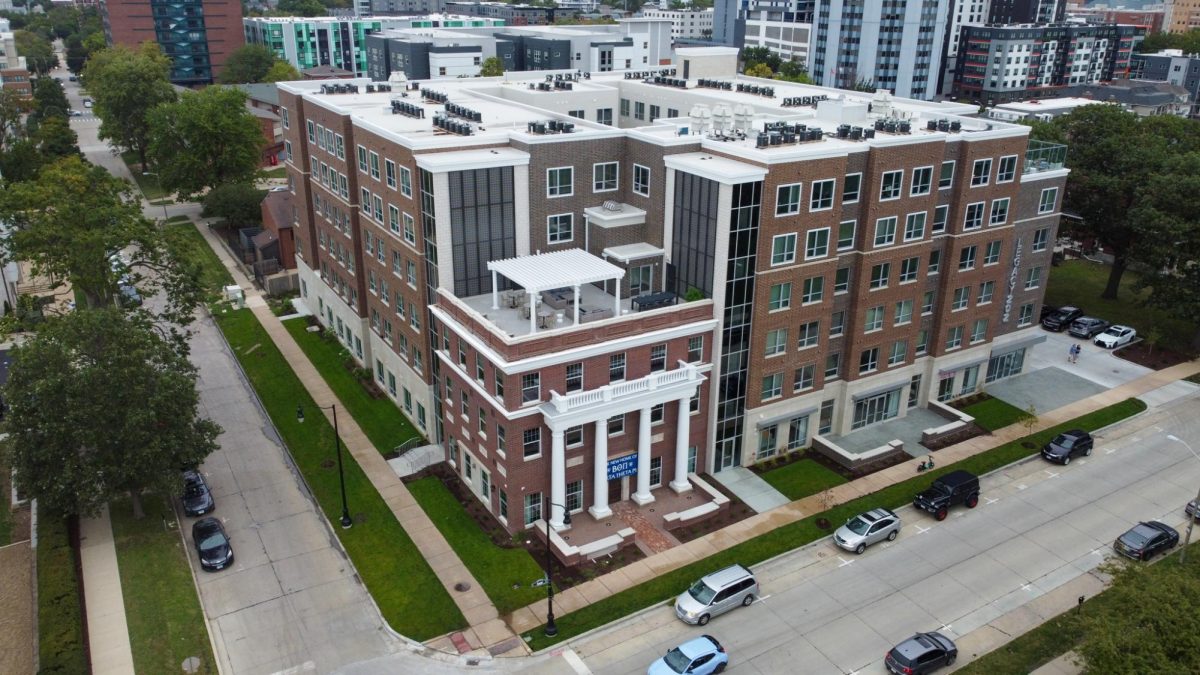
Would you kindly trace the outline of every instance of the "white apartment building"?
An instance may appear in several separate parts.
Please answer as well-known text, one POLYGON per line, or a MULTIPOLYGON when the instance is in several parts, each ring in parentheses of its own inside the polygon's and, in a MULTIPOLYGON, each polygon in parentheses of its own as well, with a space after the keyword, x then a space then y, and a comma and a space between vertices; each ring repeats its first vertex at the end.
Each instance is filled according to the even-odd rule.
POLYGON ((744 47, 766 47, 782 59, 808 64, 813 27, 811 23, 801 20, 808 15, 766 10, 747 11, 744 21, 744 47))
POLYGON ((943 70, 941 78, 940 92, 944 94, 950 91, 959 48, 962 26, 981 26, 987 23, 990 10, 991 0, 955 0, 951 9, 950 24, 946 36, 946 46, 943 59, 943 70))
POLYGON ((712 37, 714 26, 714 12, 713 8, 697 10, 674 10, 648 5, 642 8, 641 14, 642 18, 671 20, 672 25, 671 34, 674 39, 685 38, 707 39, 712 37))

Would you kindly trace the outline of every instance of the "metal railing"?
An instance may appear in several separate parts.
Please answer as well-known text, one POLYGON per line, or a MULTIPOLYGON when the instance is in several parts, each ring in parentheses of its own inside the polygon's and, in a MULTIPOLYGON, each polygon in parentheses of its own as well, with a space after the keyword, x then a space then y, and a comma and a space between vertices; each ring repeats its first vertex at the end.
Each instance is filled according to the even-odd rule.
POLYGON ((1036 173, 1061 169, 1065 167, 1065 161, 1067 146, 1038 140, 1030 140, 1028 149, 1025 155, 1024 173, 1036 173))

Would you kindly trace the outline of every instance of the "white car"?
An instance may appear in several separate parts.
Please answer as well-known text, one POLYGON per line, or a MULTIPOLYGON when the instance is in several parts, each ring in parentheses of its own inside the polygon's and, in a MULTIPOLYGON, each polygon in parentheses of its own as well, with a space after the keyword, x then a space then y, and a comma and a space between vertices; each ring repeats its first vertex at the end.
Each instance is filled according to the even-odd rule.
POLYGON ((1136 336, 1136 330, 1130 327, 1119 325, 1113 325, 1095 338, 1094 343, 1099 346, 1110 349, 1127 344, 1133 340, 1136 336))

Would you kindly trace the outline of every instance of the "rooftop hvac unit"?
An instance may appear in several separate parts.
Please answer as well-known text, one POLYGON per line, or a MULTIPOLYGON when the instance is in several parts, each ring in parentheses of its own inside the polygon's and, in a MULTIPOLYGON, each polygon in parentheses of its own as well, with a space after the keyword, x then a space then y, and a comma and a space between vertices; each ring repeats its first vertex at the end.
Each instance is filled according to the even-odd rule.
POLYGON ((713 129, 714 131, 721 132, 732 128, 733 118, 733 113, 728 106, 720 105, 714 108, 711 114, 713 129))
POLYGON ((735 129, 745 133, 749 133, 752 127, 752 123, 754 114, 753 108, 744 104, 737 104, 733 110, 733 125, 735 129))
POLYGON ((703 135, 708 129, 712 120, 712 112, 705 106, 695 105, 690 112, 691 126, 695 129, 697 134, 703 135))

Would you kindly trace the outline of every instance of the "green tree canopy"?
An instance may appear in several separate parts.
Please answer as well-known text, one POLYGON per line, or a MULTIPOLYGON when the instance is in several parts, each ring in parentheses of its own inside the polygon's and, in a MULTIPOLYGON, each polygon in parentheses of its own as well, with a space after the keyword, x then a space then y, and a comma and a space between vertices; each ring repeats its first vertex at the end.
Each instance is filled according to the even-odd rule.
POLYGON ((293 81, 301 79, 300 73, 288 62, 281 60, 276 60, 268 70, 261 80, 261 82, 268 83, 287 81, 293 81))
POLYGON ((219 185, 252 180, 257 172, 264 140, 259 122, 246 107, 246 94, 239 89, 224 87, 209 87, 195 92, 185 92, 178 102, 159 105, 150 115, 151 136, 150 155, 156 165, 162 186, 187 198, 219 185))
POLYGON ((757 64, 764 64, 773 72, 779 71, 781 64, 781 58, 776 54, 766 47, 744 47, 741 51, 740 56, 745 66, 745 72, 748 73, 750 68, 757 64))
POLYGON ((0 173, 7 183, 17 183, 23 181, 33 180, 44 163, 42 155, 38 147, 38 141, 26 138, 10 143, 0 155, 0 173))
POLYGON ((758 62, 760 63, 754 63, 746 67, 744 71, 745 75, 752 77, 767 78, 772 78, 774 74, 770 67, 765 63, 758 62))
POLYGON ((36 78, 33 84, 33 110, 28 119, 28 124, 37 125, 43 120, 53 117, 67 118, 69 106, 62 84, 54 78, 44 76, 36 78))
POLYGON ((173 495, 180 486, 180 467, 197 465, 215 449, 219 426, 199 416, 195 366, 160 335, 148 317, 108 308, 78 310, 45 322, 35 337, 15 349, 5 397, 10 409, 6 422, 11 444, 11 461, 19 488, 55 514, 93 514, 111 500, 128 492, 133 495, 135 515, 140 516, 140 493, 149 488, 173 495))
POLYGON ((480 75, 486 77, 495 77, 503 75, 505 71, 502 60, 498 57, 493 56, 483 60, 481 66, 480 75))
POLYGON ((67 116, 55 116, 42 121, 39 125, 35 136, 39 150, 48 162, 58 158, 71 156, 79 154, 77 134, 71 129, 67 116))
POLYGON ((231 225, 239 227, 254 224, 261 224, 262 218, 261 207, 265 192, 248 183, 232 183, 215 187, 204 196, 201 216, 207 218, 222 218, 231 225))
POLYGON ((274 52, 268 47, 258 44, 246 44, 231 52, 219 77, 220 82, 226 84, 257 83, 262 81, 276 60, 274 52))
POLYGON ((49 40, 30 31, 19 30, 14 32, 14 37, 19 55, 25 57, 29 71, 38 75, 46 75, 58 65, 57 57, 49 40))
POLYGON ((25 133, 24 117, 32 108, 32 102, 15 89, 0 88, 0 152, 5 151, 9 145, 24 137, 25 133))
POLYGON ((274 15, 310 17, 323 16, 329 13, 325 6, 318 0, 279 0, 274 15))
POLYGON ((781 63, 776 78, 782 80, 793 82, 808 84, 812 83, 805 66, 803 62, 800 62, 788 60, 781 63))
POLYGON ((94 111, 101 121, 99 137, 109 140, 122 149, 136 152, 144 169, 146 165, 150 136, 148 112, 161 103, 175 102, 176 94, 168 79, 170 63, 154 45, 145 45, 136 52, 120 46, 96 52, 88 61, 83 74, 83 84, 94 98, 94 111))

